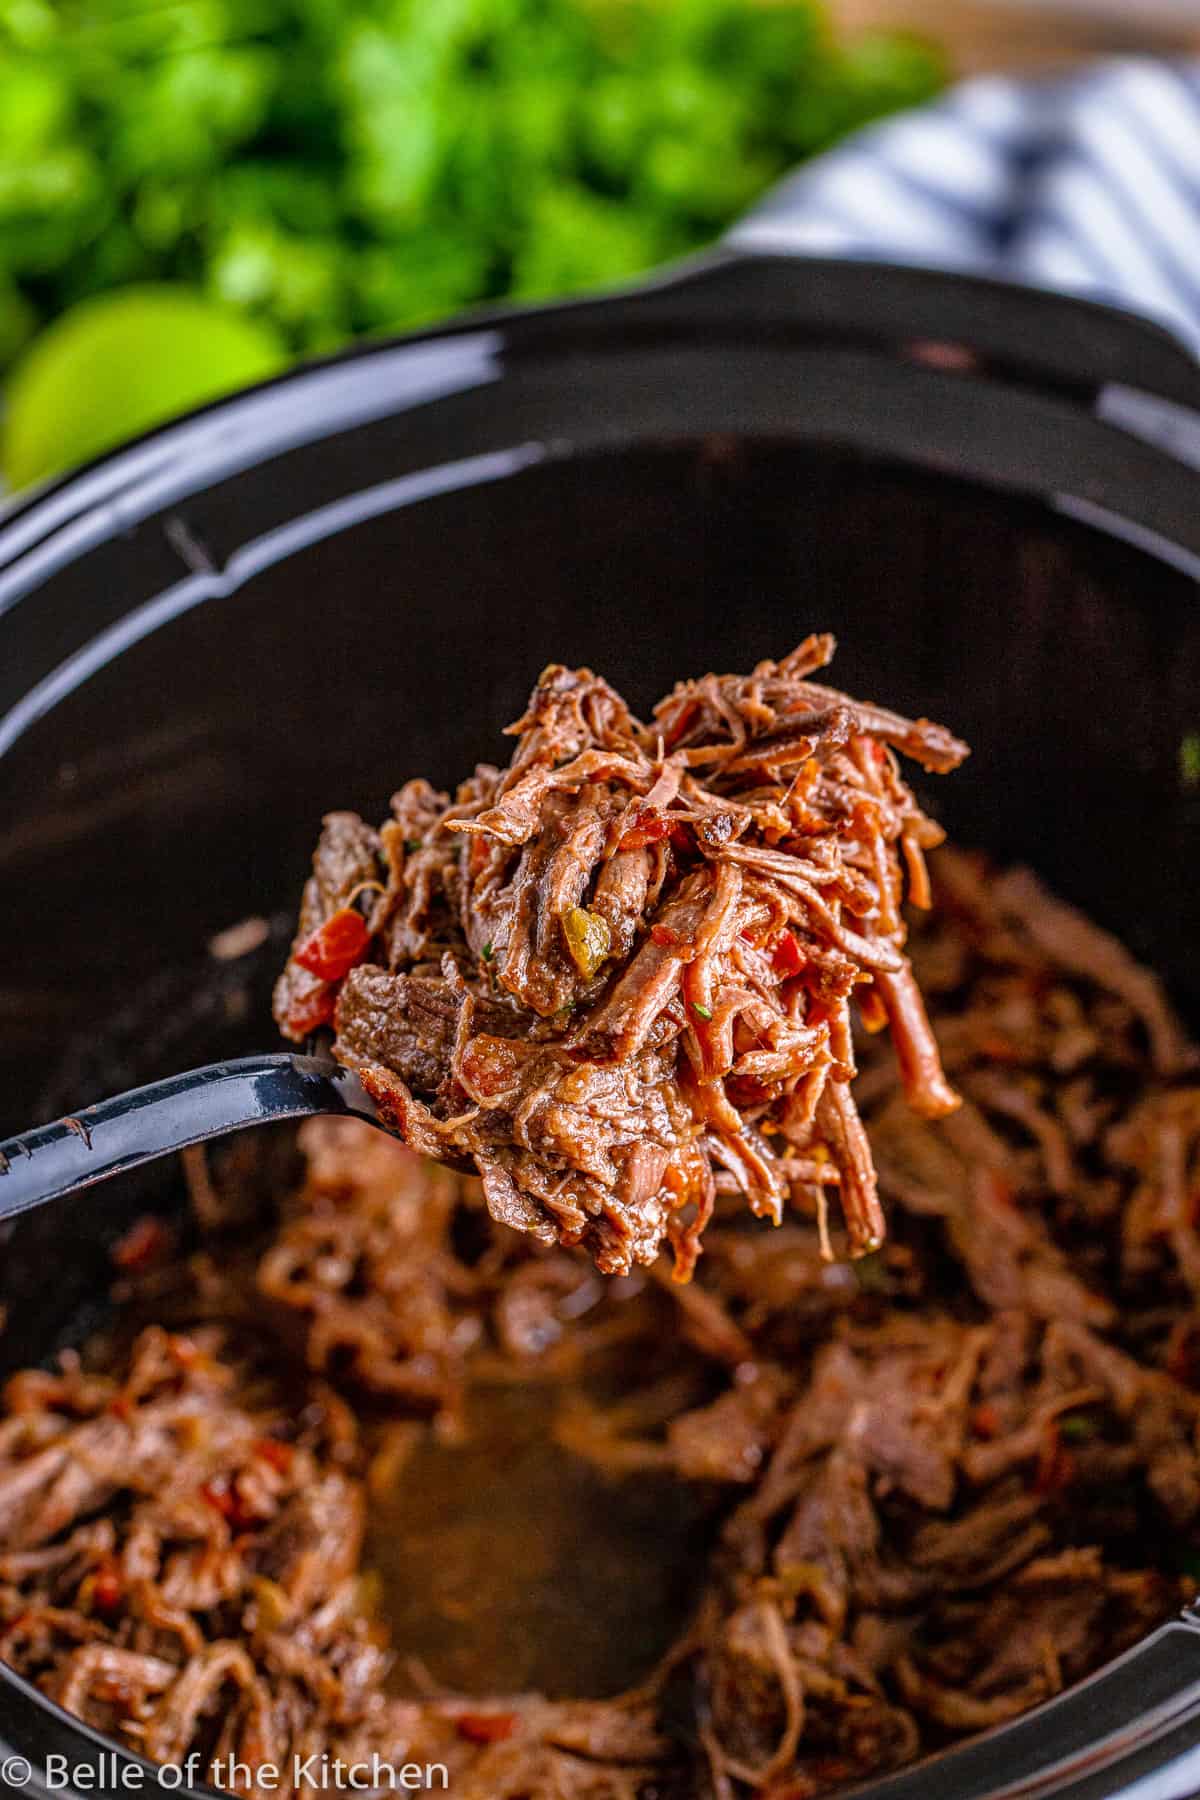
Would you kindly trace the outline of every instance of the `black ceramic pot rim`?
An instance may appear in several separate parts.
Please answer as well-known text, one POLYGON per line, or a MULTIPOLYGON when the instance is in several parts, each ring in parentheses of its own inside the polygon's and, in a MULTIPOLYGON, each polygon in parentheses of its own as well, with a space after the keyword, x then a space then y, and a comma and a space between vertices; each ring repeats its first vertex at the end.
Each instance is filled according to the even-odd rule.
MULTIPOLYGON (((260 567, 376 512, 507 474, 531 461, 710 431, 785 431, 801 414, 807 436, 1035 497, 1200 576, 1200 365, 1169 333, 1131 313, 985 279, 894 265, 715 252, 626 294, 472 318, 399 342, 362 346, 172 423, 13 506, 0 526, 0 751, 95 669, 187 606, 236 588, 260 567), (299 446, 319 444, 391 415, 404 422, 386 482, 362 495, 340 492, 332 456, 328 503, 298 520, 280 516, 216 564, 190 533, 181 503, 299 446), (157 519, 178 561, 177 584, 148 598, 117 596, 112 614, 71 621, 76 650, 43 668, 19 651, 23 608, 49 605, 48 577, 115 536, 157 519), (780 358, 799 379, 781 400, 780 358)), ((1037 1794, 1070 1800, 1139 1795, 1175 1800, 1200 1792, 1200 1621, 1186 1614, 1065 1695, 973 1742, 860 1791, 876 1800, 987 1800, 1037 1794)), ((0 1664, 0 1790, 9 1754, 34 1766, 16 1786, 29 1795, 122 1791, 119 1781, 48 1787, 36 1772, 52 1754, 74 1766, 139 1771, 123 1791, 161 1791, 154 1768, 78 1722, 0 1664)))
POLYGON ((132 644, 204 599, 237 591, 256 572, 362 520, 462 488, 500 479, 535 462, 710 435, 804 436, 807 441, 1006 490, 1127 540, 1200 580, 1200 365, 1170 333, 1140 317, 1081 300, 967 275, 861 261, 822 261, 721 251, 684 265, 644 287, 605 298, 475 317, 406 340, 358 347, 328 362, 306 367, 163 428, 16 505, 0 528, 0 667, 0 757, 38 717, 132 644), (49 578, 117 536, 141 530, 162 535, 177 578, 148 595, 96 591, 87 608, 55 609, 49 578), (289 495, 255 495, 253 536, 241 512, 216 550, 189 523, 189 502, 229 512, 217 491, 284 453, 321 453, 317 499, 301 517, 291 516, 289 495), (346 493, 335 443, 382 422, 388 433, 386 478, 346 493), (41 630, 19 629, 31 606, 41 630))
POLYGON ((15 497, 0 514, 0 611, 48 569, 29 554, 56 541, 60 559, 67 561, 154 508, 300 444, 334 434, 456 389, 471 376, 495 376, 499 357, 512 363, 618 337, 624 342, 690 335, 714 351, 728 334, 768 334, 777 342, 870 347, 937 366, 937 351, 961 349, 989 373, 1025 386, 1063 392, 1161 446, 1182 463, 1200 466, 1200 436, 1189 433, 1200 414, 1200 362, 1166 327, 1116 306, 974 274, 864 258, 832 259, 722 249, 674 265, 651 281, 606 295, 537 306, 483 310, 408 337, 356 344, 328 358, 311 362, 161 426, 75 471, 15 497), (1114 396, 1137 395, 1151 404, 1141 409, 1112 403, 1114 396))

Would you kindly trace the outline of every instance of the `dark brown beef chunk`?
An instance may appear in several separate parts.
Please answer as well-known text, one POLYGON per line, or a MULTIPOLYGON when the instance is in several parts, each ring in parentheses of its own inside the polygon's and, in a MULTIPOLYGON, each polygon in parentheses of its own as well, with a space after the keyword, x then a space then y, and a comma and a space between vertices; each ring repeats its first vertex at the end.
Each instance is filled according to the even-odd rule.
POLYGON ((450 1067, 461 998, 436 978, 389 974, 385 969, 367 965, 351 971, 340 994, 337 1015, 338 1036, 344 1058, 351 1063, 382 1063, 394 1071, 409 1085, 425 1093, 436 1094, 450 1067))

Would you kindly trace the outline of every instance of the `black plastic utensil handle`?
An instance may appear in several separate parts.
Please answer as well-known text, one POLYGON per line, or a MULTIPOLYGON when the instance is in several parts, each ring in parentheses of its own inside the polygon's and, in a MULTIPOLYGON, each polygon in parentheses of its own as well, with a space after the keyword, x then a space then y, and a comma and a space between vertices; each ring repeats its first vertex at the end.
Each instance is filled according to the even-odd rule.
POLYGON ((7 1218, 212 1137, 260 1124, 321 1114, 354 1114, 377 1124, 375 1108, 353 1073, 326 1059, 280 1053, 215 1063, 118 1095, 60 1120, 0 1143, 0 1219, 7 1218))

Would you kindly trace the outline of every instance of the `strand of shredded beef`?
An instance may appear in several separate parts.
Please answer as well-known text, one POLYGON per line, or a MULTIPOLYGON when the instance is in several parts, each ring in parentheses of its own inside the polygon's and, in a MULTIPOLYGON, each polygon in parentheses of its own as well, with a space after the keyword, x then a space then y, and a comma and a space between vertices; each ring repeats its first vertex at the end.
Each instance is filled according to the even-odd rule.
POLYGON ((879 1248, 885 1227, 871 1154, 853 1103, 852 1002, 892 1028, 910 1104, 925 1117, 941 1117, 956 1106, 903 946, 902 895, 928 902, 923 852, 942 838, 899 775, 897 749, 934 771, 953 770, 967 749, 942 728, 857 702, 808 678, 833 656, 833 638, 816 635, 779 663, 680 684, 645 724, 591 671, 549 667, 535 687, 507 768, 480 767, 451 802, 418 780, 402 788, 378 833, 349 812, 327 817, 274 1008, 282 1031, 299 1041, 325 1021, 336 1024, 335 1054, 358 1071, 385 1119, 410 1146, 480 1176, 492 1216, 544 1243, 584 1244, 606 1274, 653 1262, 666 1237, 681 1281, 691 1275, 720 1180, 777 1225, 790 1201, 824 1216, 822 1162, 838 1190, 852 1256, 879 1248))
POLYGON ((476 1182, 425 1163, 353 1120, 304 1126, 305 1180, 284 1193, 263 1245, 248 1249, 265 1148, 241 1140, 213 1176, 191 1159, 203 1247, 185 1263, 166 1255, 161 1230, 134 1228, 115 1255, 138 1306, 186 1320, 10 1380, 0 1423, 0 1656, 81 1717, 160 1759, 216 1755, 287 1768, 298 1752, 447 1763, 452 1792, 477 1800, 805 1800, 1015 1715, 1087 1673, 1194 1596, 1200 1567, 1200 1085, 1196 1057, 1153 977, 1024 872, 999 876, 973 857, 938 856, 939 905, 912 949, 961 1109, 933 1125, 914 1117, 884 1040, 866 1042, 857 1090, 894 1228, 879 1253, 853 1266, 823 1260, 817 1225, 793 1213, 775 1234, 754 1231, 735 1193, 717 1195, 703 1267, 688 1287, 647 1275, 605 1284, 582 1258, 489 1220, 476 1182), (627 1480, 652 1467, 725 1495, 725 1522, 713 1561, 696 1560, 694 1621, 655 1681, 618 1701, 548 1701, 537 1695, 398 1697, 383 1684, 389 1658, 359 1573, 364 1508, 424 1430, 452 1436, 465 1391, 501 1379, 539 1381, 561 1442, 627 1480), (681 1412, 660 1382, 597 1411, 571 1378, 617 1340, 638 1371, 665 1342, 707 1369, 711 1394, 681 1412))

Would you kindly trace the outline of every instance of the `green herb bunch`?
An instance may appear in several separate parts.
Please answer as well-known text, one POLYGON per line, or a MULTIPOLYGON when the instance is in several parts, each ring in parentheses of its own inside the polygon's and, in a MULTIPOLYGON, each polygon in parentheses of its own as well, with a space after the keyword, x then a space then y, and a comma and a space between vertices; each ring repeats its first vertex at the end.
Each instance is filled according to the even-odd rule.
POLYGON ((783 171, 865 121, 921 100, 940 84, 936 53, 903 38, 874 36, 841 48, 814 0, 0 0, 0 365, 42 324, 79 299, 128 284, 177 280, 271 323, 295 353, 327 350, 354 334, 412 326, 484 299, 560 295, 622 278, 710 239, 783 171))

